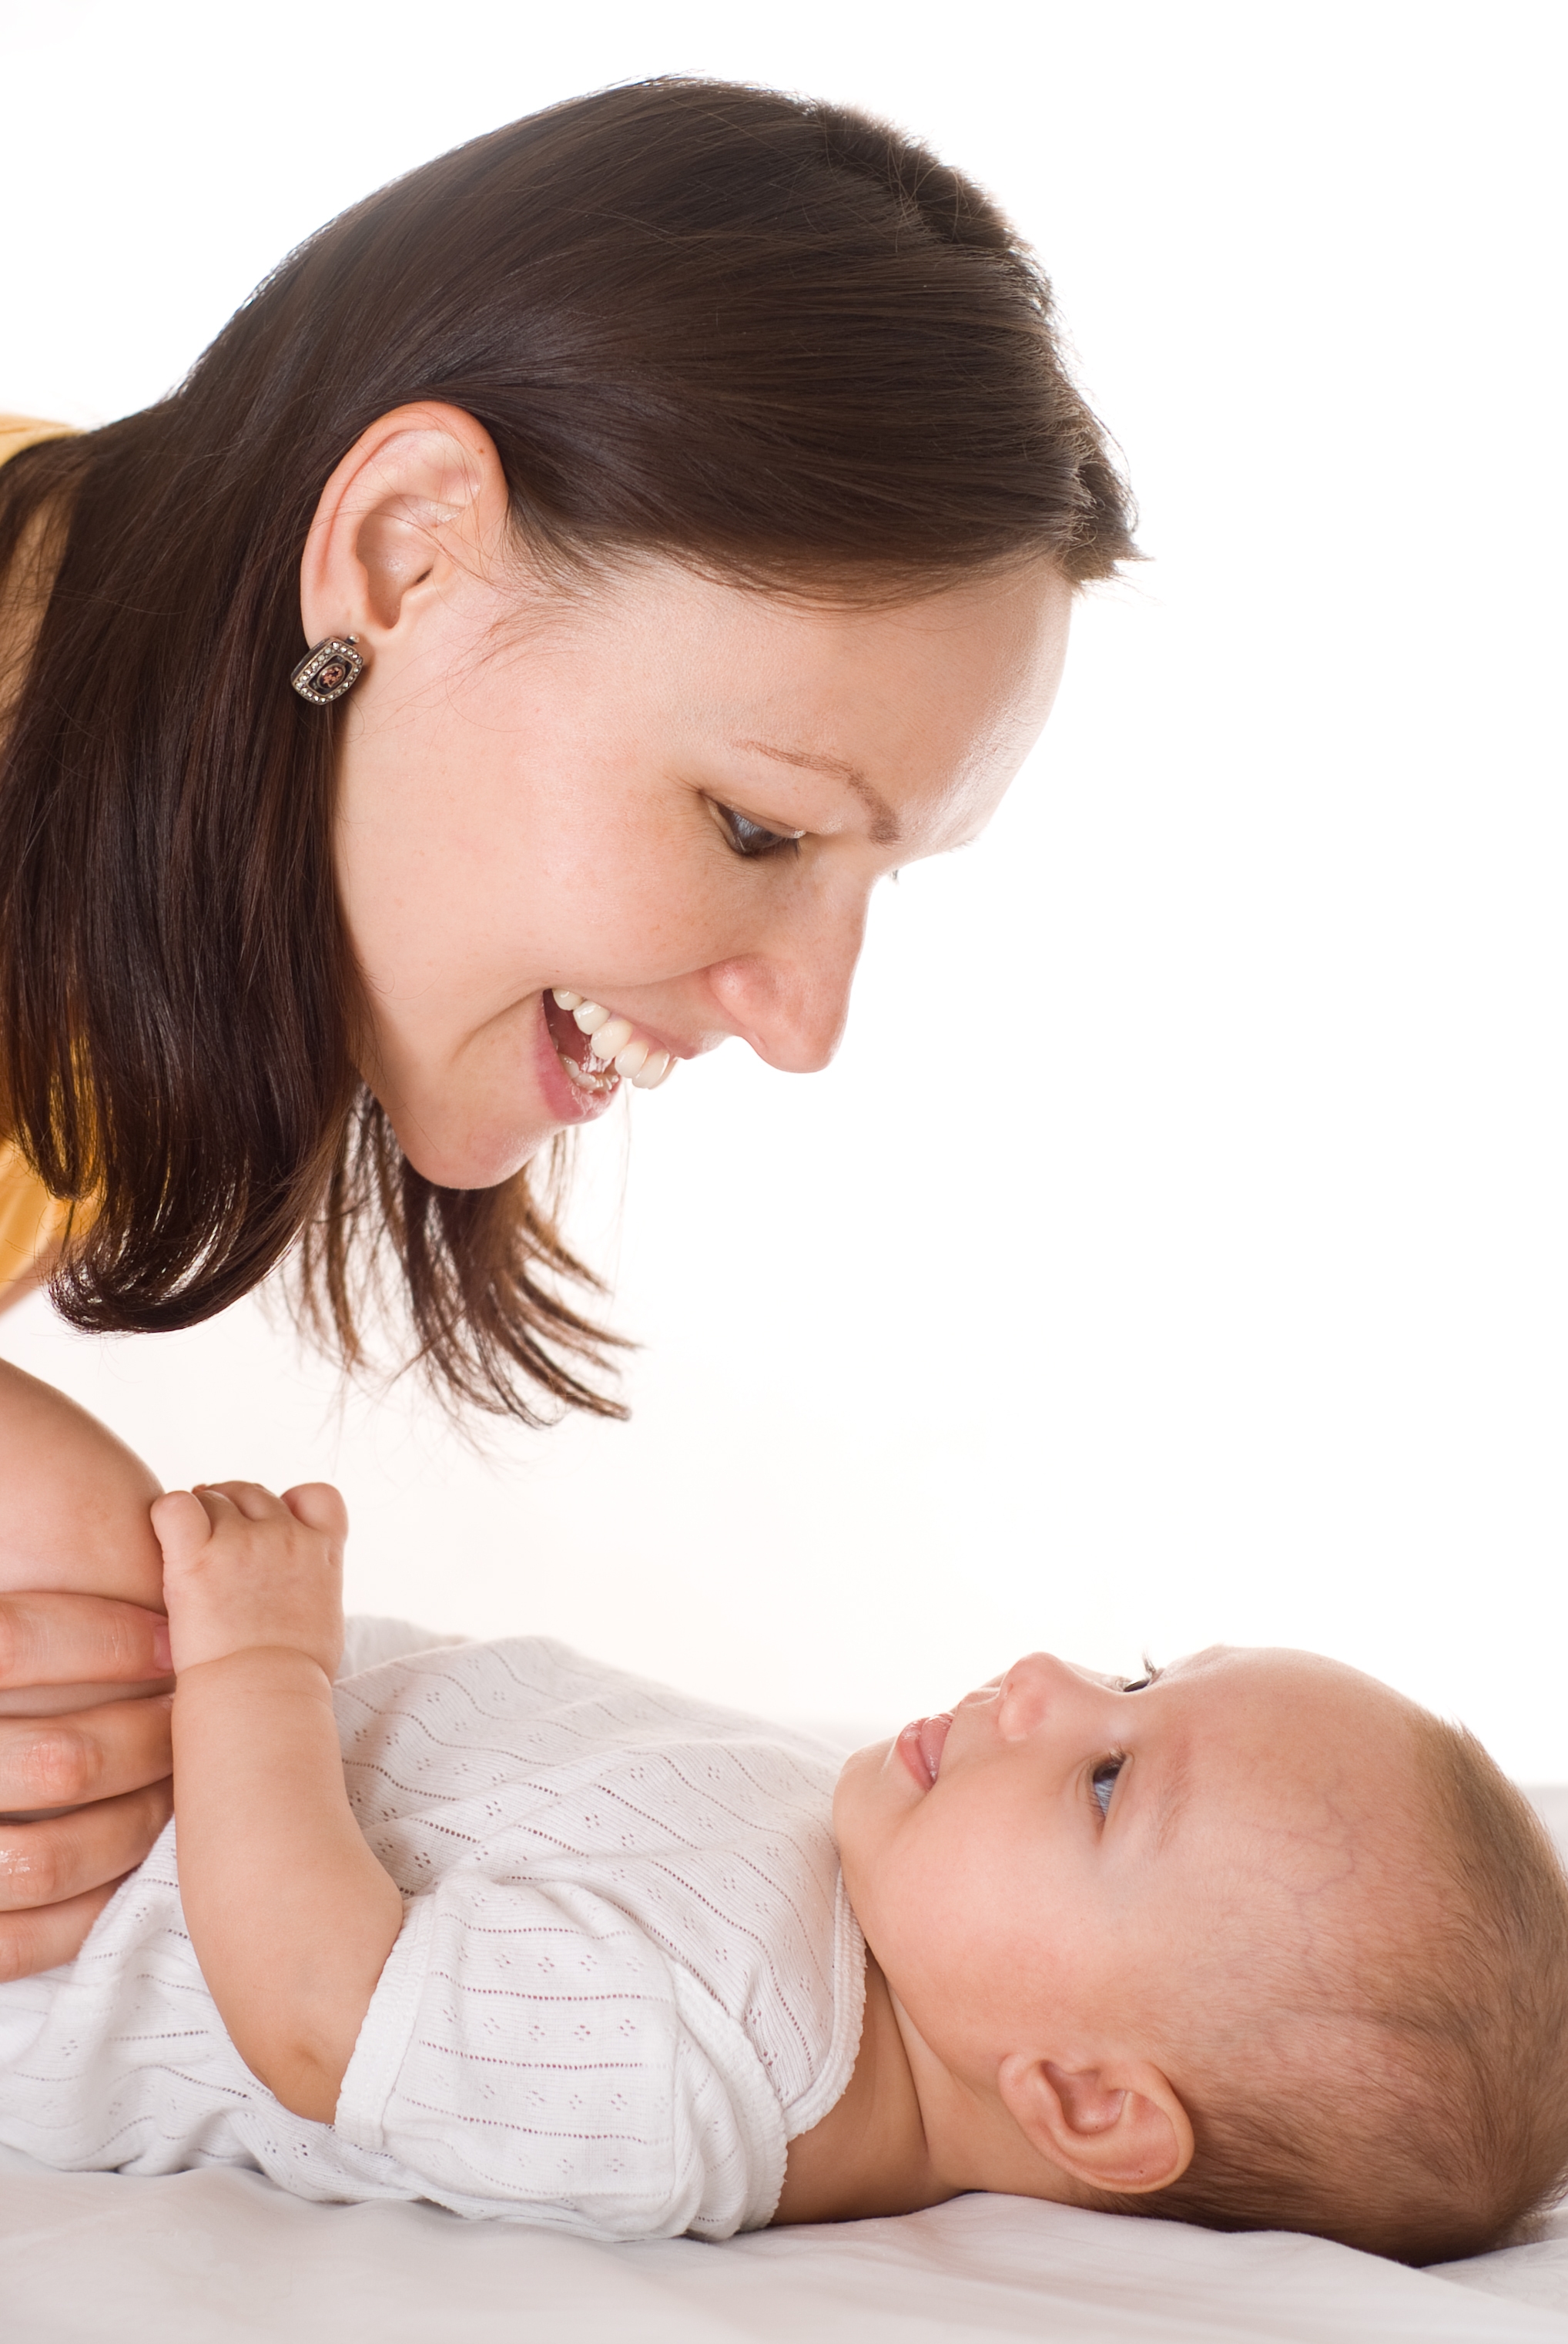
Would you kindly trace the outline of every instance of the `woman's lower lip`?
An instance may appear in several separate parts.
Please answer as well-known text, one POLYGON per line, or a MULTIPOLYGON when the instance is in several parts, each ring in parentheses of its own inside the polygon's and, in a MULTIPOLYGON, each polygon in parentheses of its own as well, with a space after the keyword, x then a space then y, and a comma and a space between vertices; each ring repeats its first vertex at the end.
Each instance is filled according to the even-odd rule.
POLYGON ((612 1103, 620 1086, 614 1081, 599 1091, 583 1087, 568 1076, 554 1041, 541 997, 536 1053, 537 1077, 553 1121, 561 1126, 576 1125, 598 1118, 612 1103))
POLYGON ((911 1722, 901 1730, 896 1743, 898 1753, 922 1791, 930 1789, 938 1779, 943 1749, 953 1718, 945 1713, 911 1722))

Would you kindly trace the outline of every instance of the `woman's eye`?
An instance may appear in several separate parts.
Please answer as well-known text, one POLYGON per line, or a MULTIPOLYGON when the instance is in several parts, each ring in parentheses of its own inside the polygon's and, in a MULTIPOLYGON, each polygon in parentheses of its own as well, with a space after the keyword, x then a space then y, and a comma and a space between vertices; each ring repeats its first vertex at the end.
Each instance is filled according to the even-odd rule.
POLYGON ((735 851, 744 858, 759 859, 777 852, 783 847, 797 845, 803 832, 776 832, 733 809, 713 802, 735 851))
POLYGON ((1103 1817, 1107 1816, 1114 1784, 1126 1762, 1125 1754, 1116 1754, 1101 1761, 1093 1769, 1091 1778, 1091 1792, 1103 1817))

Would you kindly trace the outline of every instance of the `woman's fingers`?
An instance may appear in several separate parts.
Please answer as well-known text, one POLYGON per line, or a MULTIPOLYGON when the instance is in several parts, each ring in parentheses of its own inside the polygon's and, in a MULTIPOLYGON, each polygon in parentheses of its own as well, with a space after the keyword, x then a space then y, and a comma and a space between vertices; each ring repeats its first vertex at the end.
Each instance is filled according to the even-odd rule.
POLYGON ((120 1601, 80 1594, 27 1592, 0 1596, 0 1691, 58 1684, 147 1683, 169 1674, 168 1622, 159 1614, 120 1601))
POLYGON ((164 1696, 140 1701, 118 1701, 70 1714, 40 1718, 0 1718, 0 1814, 75 1805, 117 1796, 164 1780, 172 1770, 169 1697, 164 1696))
POLYGON ((52 1819, 21 1824, 0 1824, 0 1915, 64 1903, 116 1881, 145 1858, 172 1811, 172 1787, 160 1783, 52 1819))
POLYGON ((0 1914, 0 1985, 54 1967, 73 1958, 81 1947, 94 1923, 119 1883, 113 1880, 65 1902, 30 1911, 0 1914))

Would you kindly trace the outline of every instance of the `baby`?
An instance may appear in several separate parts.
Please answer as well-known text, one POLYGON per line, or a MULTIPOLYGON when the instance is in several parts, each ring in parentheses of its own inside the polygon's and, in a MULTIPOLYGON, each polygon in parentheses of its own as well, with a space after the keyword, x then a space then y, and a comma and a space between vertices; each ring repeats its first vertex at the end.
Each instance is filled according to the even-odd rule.
POLYGON ((341 1677, 343 1503, 322 1484, 277 1497, 241 1481, 164 1496, 126 1450, 47 1388, 0 1369, 0 1586, 63 1586, 156 1603, 160 1565, 174 1669, 176 1826, 121 1887, 73 1965, 0 1988, 0 2139, 60 2167, 162 2172, 214 2162, 246 2163, 316 2199, 415 2198, 615 2239, 902 2212, 979 2188, 1233 2228, 1292 2227, 1415 2261, 1486 2248, 1556 2192, 1568 2162, 1568 1884, 1532 1811, 1471 1738, 1352 1670, 1298 1652, 1213 1650, 1126 1683, 1039 1654, 841 1767, 818 1743, 594 1664, 542 1640, 429 1646, 341 1677))

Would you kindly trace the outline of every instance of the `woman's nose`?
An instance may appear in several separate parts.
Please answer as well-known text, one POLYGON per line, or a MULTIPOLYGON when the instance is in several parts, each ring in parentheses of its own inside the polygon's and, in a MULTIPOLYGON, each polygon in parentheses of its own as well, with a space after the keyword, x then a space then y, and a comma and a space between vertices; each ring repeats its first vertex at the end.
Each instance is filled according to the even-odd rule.
POLYGON ((834 908, 831 914, 771 940, 769 948, 718 965, 708 972, 712 992, 735 1027, 767 1063, 783 1071, 815 1072, 826 1067, 835 1053, 846 1022, 852 982, 863 939, 867 904, 863 896, 834 908))

